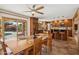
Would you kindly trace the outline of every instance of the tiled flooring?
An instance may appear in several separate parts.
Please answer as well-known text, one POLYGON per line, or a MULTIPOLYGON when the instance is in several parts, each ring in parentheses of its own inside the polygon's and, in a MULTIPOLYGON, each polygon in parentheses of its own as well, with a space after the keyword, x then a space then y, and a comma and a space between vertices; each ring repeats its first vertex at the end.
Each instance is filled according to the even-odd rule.
MULTIPOLYGON (((58 40, 53 40, 52 47, 52 53, 51 51, 50 55, 77 55, 79 54, 78 48, 79 47, 75 44, 68 43, 68 41, 58 40)), ((43 49, 44 51, 43 50, 43 55, 49 55, 46 51, 47 50, 43 49)))

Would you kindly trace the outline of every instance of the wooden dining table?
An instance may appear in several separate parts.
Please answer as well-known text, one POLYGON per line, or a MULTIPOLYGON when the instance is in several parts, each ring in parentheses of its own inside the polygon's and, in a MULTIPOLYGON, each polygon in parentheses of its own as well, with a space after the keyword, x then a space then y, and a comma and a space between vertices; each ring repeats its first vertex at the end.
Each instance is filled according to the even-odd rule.
MULTIPOLYGON (((13 53, 15 55, 21 52, 22 51, 28 51, 33 48, 34 43, 34 39, 32 38, 25 38, 27 39, 19 40, 15 40, 7 41, 6 43, 13 53)), ((48 38, 48 35, 44 34, 39 34, 38 33, 37 38, 42 37, 42 43, 45 43, 47 38, 48 38)))

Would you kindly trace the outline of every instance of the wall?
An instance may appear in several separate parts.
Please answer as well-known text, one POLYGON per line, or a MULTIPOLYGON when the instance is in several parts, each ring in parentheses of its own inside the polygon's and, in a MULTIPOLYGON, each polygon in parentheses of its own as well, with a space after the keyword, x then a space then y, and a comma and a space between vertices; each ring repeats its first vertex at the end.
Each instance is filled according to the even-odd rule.
POLYGON ((74 17, 73 21, 74 19, 73 24, 73 36, 74 36, 77 43, 78 45, 79 43, 79 9, 78 9, 75 15, 75 19, 74 17), (78 28, 75 32, 74 26, 76 23, 78 26, 78 28))
POLYGON ((30 19, 31 18, 27 19, 27 33, 29 37, 30 34, 30 19))
POLYGON ((79 18, 75 18, 74 23, 75 24, 77 24, 78 26, 78 27, 77 31, 73 30, 74 32, 73 31, 75 39, 77 43, 79 43, 79 18))

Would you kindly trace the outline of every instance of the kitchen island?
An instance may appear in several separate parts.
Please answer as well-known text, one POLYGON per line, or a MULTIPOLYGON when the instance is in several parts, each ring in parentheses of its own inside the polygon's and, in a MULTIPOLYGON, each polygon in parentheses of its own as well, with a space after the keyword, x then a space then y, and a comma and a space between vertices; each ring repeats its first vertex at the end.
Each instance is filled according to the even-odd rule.
POLYGON ((69 34, 70 30, 71 32, 71 27, 54 27, 50 29, 52 30, 51 31, 53 35, 52 37, 55 39, 62 40, 67 40, 67 38, 69 34))

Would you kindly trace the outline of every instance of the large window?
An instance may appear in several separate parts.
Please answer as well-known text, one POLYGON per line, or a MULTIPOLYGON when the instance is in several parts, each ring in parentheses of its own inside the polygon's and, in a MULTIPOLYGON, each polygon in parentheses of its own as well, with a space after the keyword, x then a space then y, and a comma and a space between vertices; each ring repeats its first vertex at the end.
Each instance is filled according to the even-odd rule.
POLYGON ((18 39, 21 40, 26 38, 27 34, 27 24, 26 20, 18 20, 18 27, 17 25, 18 29, 18 39))
POLYGON ((5 42, 11 40, 17 40, 17 21, 15 20, 6 20, 8 21, 4 21, 4 36, 5 42))
POLYGON ((27 24, 26 20, 16 19, 9 18, 5 18, 5 20, 3 17, 3 26, 4 24, 3 33, 3 39, 6 43, 11 41, 24 40, 26 38, 27 34, 27 24))

